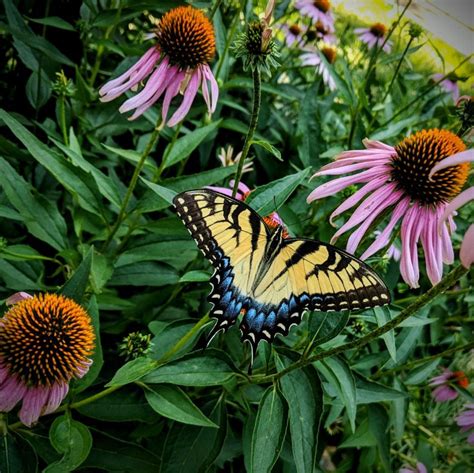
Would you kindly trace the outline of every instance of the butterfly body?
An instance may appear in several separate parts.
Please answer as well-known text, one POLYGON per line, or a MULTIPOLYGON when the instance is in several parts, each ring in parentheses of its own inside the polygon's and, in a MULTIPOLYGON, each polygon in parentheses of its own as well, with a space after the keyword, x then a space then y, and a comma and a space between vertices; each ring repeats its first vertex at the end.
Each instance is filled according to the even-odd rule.
POLYGON ((340 249, 315 240, 283 237, 284 229, 280 225, 271 230, 259 215, 245 203, 208 189, 179 193, 174 199, 176 209, 198 246, 215 268, 211 281, 212 289, 208 299, 213 305, 210 316, 218 319, 209 336, 209 340, 221 330, 226 330, 237 322, 239 314, 243 314, 241 325, 242 340, 250 343, 254 354, 260 340, 272 341, 277 334, 287 335, 292 325, 300 323, 304 311, 329 311, 367 308, 389 303, 389 293, 381 279, 366 264, 340 249))

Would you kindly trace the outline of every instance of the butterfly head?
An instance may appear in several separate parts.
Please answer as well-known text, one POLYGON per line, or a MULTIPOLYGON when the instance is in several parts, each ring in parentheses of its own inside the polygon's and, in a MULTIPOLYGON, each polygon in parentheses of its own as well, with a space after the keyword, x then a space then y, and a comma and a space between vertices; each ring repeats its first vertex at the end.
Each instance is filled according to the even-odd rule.
POLYGON ((278 231, 281 232, 281 238, 288 238, 289 235, 285 227, 283 222, 280 217, 276 212, 272 212, 274 213, 262 218, 268 228, 270 229, 273 235, 278 231))

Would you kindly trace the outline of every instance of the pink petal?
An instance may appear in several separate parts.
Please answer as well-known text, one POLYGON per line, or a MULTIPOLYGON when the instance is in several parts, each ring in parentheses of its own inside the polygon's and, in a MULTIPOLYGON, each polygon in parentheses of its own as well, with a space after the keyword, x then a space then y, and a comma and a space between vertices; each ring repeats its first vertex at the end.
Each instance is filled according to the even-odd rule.
POLYGON ((13 409, 18 402, 22 399, 27 391, 26 385, 19 381, 14 377, 10 375, 6 380, 0 387, 0 412, 8 412, 13 409))
POLYGON ((433 390, 432 395, 437 402, 444 402, 456 399, 458 396, 458 392, 448 386, 444 385, 443 386, 439 386, 433 390))
POLYGON ((207 104, 209 112, 212 113, 215 111, 217 104, 219 93, 219 88, 216 80, 209 65, 205 64, 206 65, 201 66, 203 75, 202 86, 203 94, 207 104), (209 97, 208 86, 206 80, 209 82, 210 88, 210 102, 209 97), (204 95, 204 90, 207 93, 204 95), (206 101, 206 94, 208 97, 206 101))
POLYGON ((50 390, 48 399, 43 411, 43 415, 49 414, 55 411, 59 407, 61 403, 68 393, 69 387, 67 383, 63 383, 61 384, 55 384, 50 390))
POLYGON ((460 250, 460 258, 462 265, 468 269, 470 268, 474 261, 474 224, 471 224, 465 234, 460 250))
POLYGON ((162 110, 162 117, 163 123, 166 123, 167 116, 169 108, 171 101, 179 92, 182 82, 185 78, 185 71, 178 71, 175 76, 173 80, 169 84, 165 96, 163 103, 162 110))
POLYGON ((377 165, 382 165, 386 163, 386 159, 375 159, 371 160, 366 160, 362 162, 356 164, 344 165, 339 161, 325 166, 319 171, 314 176, 331 175, 337 175, 349 173, 363 169, 367 168, 371 168, 377 165))
POLYGON ((442 160, 433 166, 429 174, 429 178, 431 179, 435 173, 439 171, 448 167, 459 165, 468 162, 474 162, 474 150, 470 149, 450 156, 442 160))
POLYGON ((437 231, 437 221, 435 213, 430 209, 425 208, 423 214, 423 228, 421 234, 421 240, 425 255, 427 273, 428 277, 433 285, 437 284, 442 279, 442 257, 441 240, 437 231))
POLYGON ((23 399, 22 406, 19 412, 19 417, 22 423, 28 426, 30 426, 38 420, 47 401, 49 394, 50 388, 44 387, 38 387, 34 388, 29 388, 23 399))
POLYGON ((371 179, 379 177, 381 175, 385 175, 386 170, 385 166, 376 166, 373 168, 358 174, 335 179, 317 187, 311 192, 307 198, 307 203, 310 203, 315 200, 332 195, 351 185, 370 181, 371 179))
POLYGON ((373 190, 378 188, 387 181, 386 176, 382 176, 378 178, 373 180, 366 184, 358 190, 351 196, 344 201, 340 206, 338 206, 330 216, 329 221, 334 226, 333 222, 334 218, 355 205, 367 194, 373 190))
POLYGON ((169 62, 168 58, 166 56, 157 69, 151 75, 142 91, 131 98, 125 101, 119 109, 120 113, 125 113, 133 109, 135 109, 144 104, 159 90, 161 86, 166 79, 169 62))
POLYGON ((34 297, 25 292, 17 292, 12 295, 6 299, 5 304, 8 306, 12 305, 23 300, 32 298, 34 297))
POLYGON ((167 124, 170 127, 174 126, 185 118, 191 107, 198 90, 199 86, 201 82, 201 72, 199 68, 194 70, 194 71, 184 94, 183 100, 181 104, 170 119, 167 124))
POLYGON ((402 222, 401 231, 402 253, 400 263, 400 272, 404 280, 413 288, 418 287, 418 272, 415 268, 418 263, 418 258, 416 244, 418 239, 417 230, 420 214, 419 210, 416 206, 412 206, 407 212, 402 222))
POLYGON ((410 204, 409 198, 405 198, 398 203, 393 212, 390 221, 384 229, 374 241, 366 250, 361 256, 361 259, 364 260, 374 254, 382 248, 389 244, 391 235, 393 230, 395 226, 403 215, 404 215, 410 204))
POLYGON ((417 469, 417 473, 428 473, 428 471, 426 467, 423 463, 419 462, 417 462, 416 465, 417 469))
POLYGON ((366 138, 362 140, 362 141, 365 147, 370 150, 375 149, 383 150, 387 151, 390 155, 392 155, 396 152, 394 147, 386 144, 377 140, 371 140, 367 138, 366 138))

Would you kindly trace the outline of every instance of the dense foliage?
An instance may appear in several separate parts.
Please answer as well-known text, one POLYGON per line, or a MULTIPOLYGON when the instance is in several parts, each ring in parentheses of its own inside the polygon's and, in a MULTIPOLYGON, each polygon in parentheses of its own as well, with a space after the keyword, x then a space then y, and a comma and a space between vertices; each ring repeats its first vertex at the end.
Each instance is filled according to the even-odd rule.
MULTIPOLYGON (((462 84, 467 58, 456 69, 435 70, 430 35, 405 19, 401 8, 384 33, 390 35, 391 52, 362 43, 353 29, 366 26, 363 20, 335 10, 335 58, 329 52, 320 59, 331 80, 324 80, 313 65, 302 65, 302 44, 287 45, 285 25, 296 23, 307 27, 312 23, 288 1, 277 2, 271 21, 263 20, 265 2, 222 0, 187 2, 213 18, 217 53, 209 63, 219 86, 217 109, 211 116, 200 92, 185 119, 173 127, 160 127, 161 105, 155 104, 132 122, 117 110, 126 97, 102 103, 97 89, 132 66, 154 42, 146 37, 163 14, 184 2, 170 0, 46 2, 4 0, 1 17, 0 128, 0 300, 19 292, 59 292, 83 305, 91 317, 96 335, 93 362, 85 377, 71 381, 69 394, 57 412, 42 416, 30 429, 17 420, 17 408, 1 415, 0 472, 44 471, 179 472, 230 471, 235 472, 392 471, 421 462, 431 471, 472 472, 474 455, 455 419, 473 398, 467 381, 451 383, 455 398, 443 403, 433 398, 429 379, 448 368, 470 380, 474 372, 472 333, 473 310, 472 275, 459 262, 459 247, 472 218, 472 205, 459 209, 452 239, 455 250, 454 266, 444 268, 446 278, 432 288, 421 251, 419 288, 411 288, 400 276, 399 263, 381 250, 367 260, 391 289, 392 304, 360 312, 309 312, 287 337, 278 337, 272 345, 261 343, 252 373, 248 374, 250 351, 240 341, 237 326, 218 336, 205 349, 205 336, 212 326, 207 298, 212 271, 170 203, 177 192, 209 186, 229 187, 238 167, 235 155, 245 147, 253 166, 241 180, 252 190, 246 201, 264 216, 277 210, 290 234, 329 242, 335 230, 328 221, 330 213, 357 189, 356 185, 308 205, 309 192, 329 178, 311 176, 343 150, 362 149, 364 137, 394 145, 421 129, 438 128, 458 133, 470 147, 465 118, 440 82, 448 76, 462 84), (261 81, 261 105, 256 116, 254 90, 261 81), (257 117, 255 135, 247 137, 249 125, 257 117), (271 39, 265 40, 265 28, 272 28, 271 39), (387 330, 379 328, 401 315, 387 330), (443 73, 441 80, 431 79, 435 72, 443 73)), ((376 226, 390 217, 383 213, 361 243, 362 250, 369 246, 376 226)), ((400 250, 399 232, 390 241, 400 250)), ((350 232, 336 242, 343 249, 350 232)), ((343 215, 335 220, 338 227, 350 217, 343 215)))

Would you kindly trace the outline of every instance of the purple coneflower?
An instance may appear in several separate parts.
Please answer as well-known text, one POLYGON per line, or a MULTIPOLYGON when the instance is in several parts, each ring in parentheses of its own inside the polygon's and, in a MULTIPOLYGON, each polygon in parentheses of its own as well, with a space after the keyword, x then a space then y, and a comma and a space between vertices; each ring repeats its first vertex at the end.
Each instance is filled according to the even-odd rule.
POLYGON ((470 432, 468 436, 467 440, 469 444, 474 445, 474 404, 467 404, 464 411, 456 418, 456 422, 459 427, 461 427, 461 432, 463 433, 470 432))
POLYGON ((331 5, 329 0, 296 0, 295 7, 300 10, 301 14, 310 17, 314 23, 320 22, 327 28, 334 29, 334 20, 331 10, 330 12, 331 5))
MULTIPOLYGON (((333 180, 317 187, 308 197, 308 203, 333 194, 351 185, 365 183, 361 188, 345 201, 332 213, 330 220, 363 201, 344 225, 336 232, 331 241, 335 242, 340 235, 358 226, 348 239, 347 250, 354 253, 365 234, 377 218, 387 211, 391 213, 389 222, 380 234, 361 256, 364 260, 389 244, 393 230, 401 219, 401 250, 400 271, 403 278, 412 288, 418 287, 419 273, 417 244, 421 240, 425 255, 427 274, 433 285, 442 279, 443 263, 452 264, 454 256, 449 230, 454 231, 455 225, 451 214, 447 218, 449 225, 442 225, 438 232, 439 223, 449 202, 458 195, 467 179, 469 164, 458 164, 456 160, 466 148, 462 140, 449 131, 433 129, 421 131, 406 138, 394 147, 376 141, 364 140, 365 150, 353 150, 344 152, 333 162, 323 167, 315 176, 328 175, 340 175, 357 171, 361 172, 333 180), (449 158, 455 164, 428 178, 433 166, 444 158, 449 158)), ((473 150, 462 153, 463 158, 473 155, 473 150)))
POLYGON ((457 102, 460 96, 460 92, 456 77, 452 76, 447 76, 446 78, 444 74, 438 73, 432 75, 432 79, 437 82, 440 81, 438 85, 451 95, 455 103, 457 102), (442 81, 441 79, 444 77, 445 77, 442 81))
POLYGON ((417 462, 415 468, 411 467, 404 467, 399 470, 399 473, 428 473, 428 471, 426 467, 423 463, 419 462, 417 462))
POLYGON ((86 374, 92 362, 89 358, 94 348, 94 333, 89 316, 82 307, 72 300, 60 295, 52 294, 40 294, 32 297, 25 293, 21 293, 8 299, 12 306, 0 320, 0 412, 9 412, 22 400, 22 406, 18 414, 21 422, 28 426, 37 421, 40 416, 55 411, 68 393, 69 383, 73 378, 81 378, 86 374))
POLYGON ((215 39, 213 27, 208 18, 199 10, 191 6, 173 8, 162 17, 154 34, 157 44, 149 49, 139 61, 119 77, 106 83, 99 91, 102 103, 111 101, 136 86, 149 76, 146 85, 138 94, 124 102, 118 111, 122 113, 135 110, 130 119, 135 119, 141 115, 164 95, 162 110, 162 124, 165 124, 171 101, 180 92, 184 94, 181 104, 167 123, 168 126, 173 126, 184 119, 190 109, 199 88, 202 87, 203 96, 210 113, 215 112, 218 96, 218 85, 208 64, 215 54, 215 39))
POLYGON ((466 388, 469 384, 469 380, 463 371, 452 371, 445 368, 441 375, 431 378, 429 385, 436 388, 432 391, 432 395, 436 402, 444 402, 453 400, 458 397, 458 392, 451 386, 456 383, 459 387, 466 388))
POLYGON ((358 28, 354 30, 358 36, 360 40, 366 44, 370 49, 376 47, 380 47, 383 45, 383 50, 388 54, 391 50, 391 42, 387 41, 384 45, 387 29, 384 24, 379 23, 375 23, 369 28, 358 28))
MULTIPOLYGON (((266 224, 271 230, 279 226, 283 227, 282 235, 286 239, 289 235, 283 222, 281 218, 276 211, 269 215, 262 218, 266 224)), ((239 181, 238 188, 235 199, 241 201, 245 201, 248 197, 252 191, 247 185, 239 181)), ((229 188, 211 186, 207 186, 207 188, 221 193, 228 196, 232 196, 232 190, 234 185, 234 181, 232 179, 229 183, 229 188)))
POLYGON ((281 25, 280 29, 282 30, 285 36, 285 41, 288 47, 295 45, 300 46, 305 42, 304 38, 307 31, 307 26, 301 26, 295 23, 290 25, 286 24, 281 25))
POLYGON ((301 58, 303 66, 315 66, 318 74, 322 76, 324 82, 332 92, 336 89, 336 85, 334 80, 329 70, 324 62, 321 58, 321 53, 330 64, 332 64, 336 61, 336 49, 332 47, 327 46, 319 50, 312 50, 302 54, 301 58))

